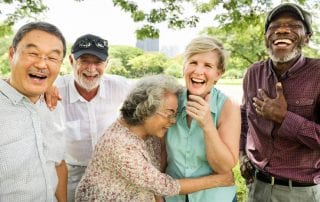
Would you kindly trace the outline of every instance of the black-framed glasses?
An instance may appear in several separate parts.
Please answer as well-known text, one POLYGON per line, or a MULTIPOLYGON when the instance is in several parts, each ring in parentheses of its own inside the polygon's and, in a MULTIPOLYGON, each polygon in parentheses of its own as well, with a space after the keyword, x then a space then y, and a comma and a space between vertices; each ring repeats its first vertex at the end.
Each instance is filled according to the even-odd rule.
POLYGON ((107 40, 99 39, 92 39, 87 38, 80 40, 78 43, 78 47, 81 48, 89 48, 93 45, 95 45, 97 48, 102 49, 106 49, 108 46, 108 42, 107 40))

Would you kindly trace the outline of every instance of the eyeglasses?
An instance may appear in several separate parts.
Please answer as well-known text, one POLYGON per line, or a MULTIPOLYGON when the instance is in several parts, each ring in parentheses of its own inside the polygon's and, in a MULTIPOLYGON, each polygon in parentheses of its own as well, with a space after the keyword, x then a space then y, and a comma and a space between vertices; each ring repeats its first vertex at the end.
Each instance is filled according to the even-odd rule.
POLYGON ((158 114, 167 119, 171 122, 175 122, 177 117, 178 113, 174 113, 169 115, 162 112, 155 112, 158 114))
POLYGON ((60 64, 61 64, 62 60, 62 59, 56 56, 42 56, 38 53, 34 52, 23 52, 24 55, 30 60, 36 62, 40 61, 42 59, 44 60, 46 64, 52 66, 56 66, 60 64))
POLYGON ((87 38, 80 40, 78 43, 78 47, 81 48, 89 48, 94 44, 97 48, 102 49, 106 49, 108 45, 108 41, 107 40, 99 39, 92 39, 87 38))

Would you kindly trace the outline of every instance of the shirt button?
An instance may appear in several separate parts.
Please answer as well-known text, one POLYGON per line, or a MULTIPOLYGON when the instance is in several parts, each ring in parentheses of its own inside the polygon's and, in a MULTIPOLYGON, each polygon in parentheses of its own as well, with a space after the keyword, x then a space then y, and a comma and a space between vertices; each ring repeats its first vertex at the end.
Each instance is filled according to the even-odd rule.
POLYGON ((301 103, 297 100, 296 103, 297 104, 301 103))

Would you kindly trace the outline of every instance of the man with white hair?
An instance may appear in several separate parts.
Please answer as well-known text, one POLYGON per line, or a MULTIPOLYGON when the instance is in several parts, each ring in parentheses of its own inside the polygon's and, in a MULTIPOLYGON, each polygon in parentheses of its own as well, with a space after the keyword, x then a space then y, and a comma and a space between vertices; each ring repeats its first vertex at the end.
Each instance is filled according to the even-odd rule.
POLYGON ((100 37, 91 34, 87 34, 78 38, 73 45, 69 59, 73 69, 73 75, 66 75, 58 78, 55 84, 59 91, 65 111, 68 132, 66 144, 66 160, 68 168, 68 201, 74 201, 75 189, 83 174, 90 158, 95 145, 100 137, 102 136, 109 125, 116 120, 118 113, 118 109, 125 98, 128 91, 130 83, 124 77, 104 74, 108 61, 108 42, 100 37))

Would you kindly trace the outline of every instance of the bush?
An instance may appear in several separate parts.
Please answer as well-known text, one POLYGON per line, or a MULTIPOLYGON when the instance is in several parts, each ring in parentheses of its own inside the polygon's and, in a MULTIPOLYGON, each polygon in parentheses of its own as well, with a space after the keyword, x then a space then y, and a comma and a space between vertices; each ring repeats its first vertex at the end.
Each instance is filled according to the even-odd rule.
POLYGON ((173 61, 169 61, 167 64, 167 67, 164 72, 165 74, 173 76, 177 78, 182 78, 183 74, 182 65, 178 63, 173 61))
POLYGON ((240 202, 245 202, 246 200, 246 186, 244 178, 241 176, 239 162, 236 167, 233 170, 233 174, 235 179, 235 183, 237 188, 237 201, 240 202))
POLYGON ((119 75, 126 77, 128 77, 129 79, 130 72, 126 69, 122 63, 122 60, 119 58, 113 58, 109 60, 108 65, 106 69, 106 73, 114 74, 119 75))

